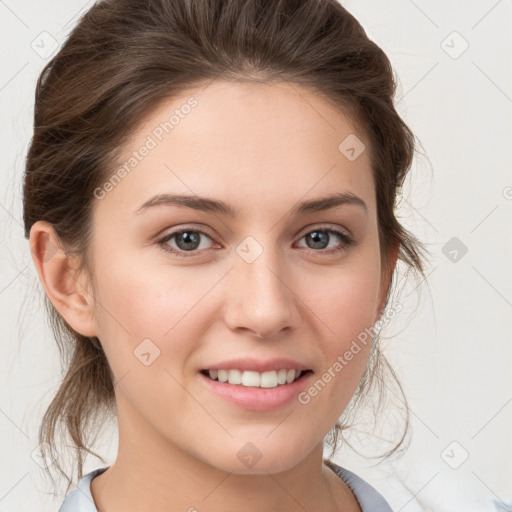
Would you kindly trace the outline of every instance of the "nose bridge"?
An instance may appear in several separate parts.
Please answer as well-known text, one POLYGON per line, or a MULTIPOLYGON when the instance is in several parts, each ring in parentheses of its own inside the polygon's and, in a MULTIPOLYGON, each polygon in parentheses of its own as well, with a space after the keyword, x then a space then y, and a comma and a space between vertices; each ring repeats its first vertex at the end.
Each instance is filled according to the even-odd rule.
POLYGON ((236 292, 229 307, 229 320, 232 328, 247 328, 262 336, 266 337, 276 334, 283 329, 294 326, 298 318, 292 284, 288 282, 291 278, 292 273, 287 271, 287 263, 279 252, 277 245, 271 242, 272 235, 264 237, 265 241, 261 243, 250 235, 237 246, 232 277, 236 279, 237 284, 234 288, 236 292))

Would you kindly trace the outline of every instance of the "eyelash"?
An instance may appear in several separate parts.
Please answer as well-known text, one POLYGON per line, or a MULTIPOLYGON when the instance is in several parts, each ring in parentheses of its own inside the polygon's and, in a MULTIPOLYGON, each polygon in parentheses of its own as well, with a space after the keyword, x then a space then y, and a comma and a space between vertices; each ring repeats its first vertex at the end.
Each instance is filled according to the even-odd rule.
MULTIPOLYGON (((181 229, 168 234, 157 242, 162 248, 166 252, 182 257, 189 257, 198 256, 198 250, 190 251, 185 251, 172 248, 166 243, 178 235, 185 232, 191 232, 198 233, 212 239, 208 234, 198 229, 186 228, 181 229)), ((339 237, 343 242, 342 246, 338 248, 328 250, 318 249, 320 250, 308 249, 311 251, 326 254, 340 253, 347 250, 352 246, 356 245, 356 241, 351 237, 345 233, 336 229, 324 227, 318 227, 304 234, 301 239, 311 233, 319 231, 333 234, 339 237)))

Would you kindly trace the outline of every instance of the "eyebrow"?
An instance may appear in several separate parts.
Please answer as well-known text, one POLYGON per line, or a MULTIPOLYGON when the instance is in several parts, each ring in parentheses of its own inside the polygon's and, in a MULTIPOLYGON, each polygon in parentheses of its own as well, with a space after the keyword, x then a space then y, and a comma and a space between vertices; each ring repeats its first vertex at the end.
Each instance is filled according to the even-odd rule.
MULTIPOLYGON (((182 206, 201 211, 217 213, 233 218, 235 218, 240 211, 230 204, 223 201, 211 198, 194 195, 190 195, 163 193, 154 196, 143 203, 134 213, 138 215, 152 207, 163 205, 173 205, 182 206)), ((354 205, 362 208, 367 213, 368 209, 366 203, 359 197, 351 193, 342 193, 340 192, 326 197, 302 202, 295 205, 291 211, 291 215, 295 216, 308 214, 316 212, 328 210, 337 207, 347 205, 354 205)))

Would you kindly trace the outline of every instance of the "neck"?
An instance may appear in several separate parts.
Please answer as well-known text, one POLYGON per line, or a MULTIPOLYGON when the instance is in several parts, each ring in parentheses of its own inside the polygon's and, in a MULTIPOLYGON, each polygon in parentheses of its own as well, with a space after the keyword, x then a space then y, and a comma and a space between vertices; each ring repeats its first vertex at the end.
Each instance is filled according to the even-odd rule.
POLYGON ((339 510, 360 511, 354 496, 345 483, 330 469, 323 464, 323 447, 321 442, 297 465, 287 470, 274 473, 252 474, 230 473, 215 467, 185 451, 157 433, 139 416, 125 417, 118 408, 119 422, 119 448, 115 463, 91 482, 91 492, 98 511, 116 512, 120 511, 141 512, 149 510, 157 512, 181 512, 243 510, 247 512, 313 510, 334 512, 339 510))

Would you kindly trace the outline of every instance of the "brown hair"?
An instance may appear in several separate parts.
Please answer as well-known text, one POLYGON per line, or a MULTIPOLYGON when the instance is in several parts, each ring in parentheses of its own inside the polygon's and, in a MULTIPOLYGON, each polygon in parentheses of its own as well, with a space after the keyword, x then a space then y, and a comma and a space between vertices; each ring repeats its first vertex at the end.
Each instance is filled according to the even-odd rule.
MULTIPOLYGON (((423 273, 423 245, 399 223, 394 214, 395 203, 414 156, 415 138, 395 109, 393 103, 396 86, 390 61, 382 50, 368 38, 358 21, 335 0, 104 0, 98 2, 83 15, 59 51, 46 65, 38 78, 35 96, 34 131, 27 155, 23 194, 25 238, 29 237, 31 227, 38 219, 52 223, 63 249, 79 256, 80 270, 93 271, 88 251, 91 238, 91 207, 94 189, 105 182, 114 169, 118 153, 140 122, 164 100, 192 86, 217 79, 240 81, 283 81, 304 86, 332 101, 362 129, 368 138, 376 191, 379 233, 383 269, 387 269, 388 257, 393 247, 399 246, 398 258, 409 268, 423 273)), ((116 413, 113 375, 98 338, 84 336, 73 330, 45 295, 45 306, 53 328, 66 373, 42 420, 39 435, 44 460, 50 456, 63 476, 71 482, 54 454, 56 434, 62 423, 76 450, 77 478, 83 477, 84 451, 96 455, 91 449, 90 436, 101 429, 100 412, 116 413)), ((375 339, 368 365, 352 403, 358 402, 374 383, 383 383, 383 370, 389 367, 375 339)), ((338 422, 333 429, 333 453, 340 433, 349 426, 338 422)))

